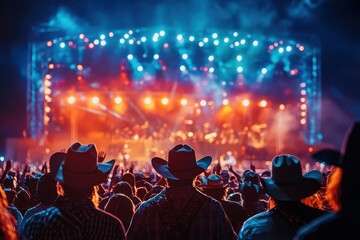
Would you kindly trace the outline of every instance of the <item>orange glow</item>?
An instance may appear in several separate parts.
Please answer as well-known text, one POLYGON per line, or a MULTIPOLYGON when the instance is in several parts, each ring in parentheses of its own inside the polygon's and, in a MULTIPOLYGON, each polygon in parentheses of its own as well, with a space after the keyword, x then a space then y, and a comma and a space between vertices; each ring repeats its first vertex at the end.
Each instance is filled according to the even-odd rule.
POLYGON ((120 97, 116 97, 114 100, 114 101, 116 104, 120 104, 122 102, 122 98, 120 97))
POLYGON ((83 70, 83 66, 79 64, 78 66, 77 64, 77 68, 80 72, 81 71, 83 70))
POLYGON ((144 99, 144 103, 148 105, 151 104, 152 101, 150 97, 147 97, 144 99))
POLYGON ((303 96, 300 100, 303 104, 306 100, 303 96))
POLYGON ((50 95, 51 93, 51 89, 47 88, 46 88, 44 92, 46 95, 50 95))
POLYGON ((183 98, 182 97, 181 102, 180 100, 181 105, 185 106, 187 103, 188 102, 187 99, 183 98))
POLYGON ((52 46, 52 42, 50 41, 48 41, 47 44, 48 47, 51 47, 52 46))
POLYGON ((302 118, 300 121, 301 126, 302 125, 305 125, 306 123, 306 119, 302 118))
POLYGON ((99 97, 96 96, 92 98, 92 103, 96 104, 99 103, 100 99, 99 101, 99 97))
POLYGON ((52 63, 48 65, 49 70, 50 69, 54 69, 55 65, 54 67, 54 63, 53 65, 52 63))
POLYGON ((163 98, 162 98, 161 102, 163 105, 167 105, 169 103, 169 99, 165 97, 163 98))
POLYGON ((74 104, 76 100, 74 96, 70 96, 70 98, 69 96, 67 100, 69 104, 74 104))
POLYGON ((285 109, 285 105, 284 104, 280 104, 279 107, 280 110, 284 110, 285 109))
POLYGON ((250 101, 248 99, 244 99, 242 102, 242 104, 244 107, 248 107, 250 105, 250 101))
POLYGON ((302 104, 301 107, 302 110, 306 110, 307 107, 306 104, 302 104))
POLYGON ((311 153, 314 151, 313 147, 308 147, 308 152, 311 153))
POLYGON ((265 100, 261 100, 258 104, 258 106, 263 108, 267 106, 267 101, 265 100))

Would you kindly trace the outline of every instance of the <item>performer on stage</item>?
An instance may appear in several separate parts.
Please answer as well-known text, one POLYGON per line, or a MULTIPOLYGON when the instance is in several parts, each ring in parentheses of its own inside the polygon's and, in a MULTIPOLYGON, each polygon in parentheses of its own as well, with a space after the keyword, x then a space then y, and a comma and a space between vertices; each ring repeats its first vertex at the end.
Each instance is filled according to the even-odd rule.
POLYGON ((228 169, 226 168, 230 165, 234 167, 235 166, 237 162, 235 157, 234 156, 231 151, 227 151, 227 153, 220 156, 220 161, 221 167, 224 169, 228 169))

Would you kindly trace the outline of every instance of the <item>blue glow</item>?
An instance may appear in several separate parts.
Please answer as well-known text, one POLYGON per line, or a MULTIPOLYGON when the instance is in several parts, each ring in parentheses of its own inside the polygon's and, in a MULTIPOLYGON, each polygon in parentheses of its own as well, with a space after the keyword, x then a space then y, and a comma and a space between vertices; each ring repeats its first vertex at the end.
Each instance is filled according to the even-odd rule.
POLYGON ((213 61, 214 60, 214 56, 212 55, 211 54, 208 58, 209 61, 213 61))
POLYGON ((194 36, 190 36, 189 38, 189 42, 190 40, 191 42, 195 40, 195 37, 194 36))
POLYGON ((6 159, 2 156, 0 156, 0 161, 4 161, 6 159))
POLYGON ((165 32, 166 31, 162 30, 159 32, 160 36, 165 36, 165 32))
POLYGON ((210 73, 213 73, 214 72, 214 68, 212 67, 210 67, 209 70, 210 73))
POLYGON ((237 61, 241 61, 242 60, 242 56, 241 55, 237 55, 236 57, 237 61))
POLYGON ((253 46, 258 46, 258 44, 259 44, 257 40, 254 40, 253 42, 253 46))
POLYGON ((143 67, 141 65, 137 67, 137 69, 139 72, 143 71, 143 67))
POLYGON ((234 44, 235 46, 239 46, 240 44, 237 40, 234 44))
POLYGON ((182 57, 185 61, 188 57, 188 54, 184 53, 183 55, 182 53, 182 57))
POLYGON ((145 36, 143 36, 142 38, 141 36, 141 41, 143 42, 147 42, 145 41, 147 40, 145 36))
POLYGON ((283 53, 284 52, 284 48, 280 47, 278 51, 280 52, 278 53, 283 53))
POLYGON ((126 43, 124 42, 126 41, 122 38, 118 41, 122 44, 126 43))
POLYGON ((103 46, 107 45, 106 44, 106 41, 104 40, 103 40, 99 43, 103 46))
POLYGON ((95 45, 97 45, 101 42, 97 39, 95 39, 94 42, 95 45))
POLYGON ((241 39, 240 43, 243 45, 247 42, 246 41, 245 39, 241 39))
POLYGON ((154 54, 153 58, 156 60, 159 59, 159 55, 158 54, 154 54))
POLYGON ((60 42, 60 47, 63 48, 65 48, 66 45, 63 41, 61 44, 60 42))
POLYGON ((202 47, 204 46, 204 43, 203 42, 199 42, 199 46, 202 47))
POLYGON ((237 68, 237 72, 241 73, 242 71, 243 73, 243 67, 242 66, 238 66, 237 68))
POLYGON ((261 72, 262 74, 266 74, 267 73, 267 69, 266 68, 262 68, 261 72))
POLYGON ((129 43, 131 46, 134 42, 134 40, 132 39, 131 40, 130 38, 129 43))
POLYGON ((213 33, 212 36, 212 38, 216 39, 218 36, 218 34, 217 33, 213 33))
POLYGON ((227 43, 229 42, 229 38, 227 36, 225 39, 224 37, 224 42, 227 43))
POLYGON ((206 36, 203 40, 204 43, 207 43, 209 40, 206 36))
POLYGON ((214 43, 214 45, 217 45, 215 46, 219 45, 219 40, 215 40, 214 43))
POLYGON ((124 38, 127 39, 129 38, 129 34, 125 33, 127 34, 124 34, 124 38))
POLYGON ((184 65, 181 65, 180 68, 181 71, 185 71, 185 69, 186 69, 184 65))
POLYGON ((291 46, 287 46, 286 49, 287 52, 289 52, 293 49, 292 48, 291 46))
POLYGON ((237 31, 236 33, 235 31, 233 34, 234 37, 237 37, 238 35, 237 31))
POLYGON ((101 40, 104 40, 105 39, 105 35, 103 34, 101 34, 100 37, 101 40))

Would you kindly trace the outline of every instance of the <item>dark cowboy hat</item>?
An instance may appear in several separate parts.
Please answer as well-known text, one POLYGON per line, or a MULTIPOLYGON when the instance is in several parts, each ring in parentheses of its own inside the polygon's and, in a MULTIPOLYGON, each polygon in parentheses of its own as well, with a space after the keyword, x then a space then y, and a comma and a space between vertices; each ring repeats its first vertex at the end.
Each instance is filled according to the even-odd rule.
POLYGON ((360 140, 360 122, 354 122, 350 127, 345 135, 342 147, 342 151, 334 149, 326 148, 318 151, 312 154, 313 159, 322 162, 328 163, 328 164, 343 168, 346 163, 350 161, 350 158, 358 159, 360 155, 360 150, 359 146, 360 140))
POLYGON ((303 175, 300 160, 296 157, 292 155, 287 154, 283 154, 274 157, 272 161, 272 178, 260 178, 260 179, 265 190, 269 195, 275 199, 284 201, 299 200, 307 197, 313 194, 319 190, 321 186, 322 180, 322 176, 321 172, 316 170, 310 171, 303 175))
POLYGON ((260 188, 258 184, 253 184, 252 182, 248 181, 246 182, 244 182, 239 185, 239 190, 243 197, 243 199, 244 199, 252 201, 256 201, 260 199, 260 188))
POLYGON ((60 167, 66 156, 66 153, 64 152, 56 152, 51 155, 49 160, 50 172, 54 179, 55 179, 57 173, 60 167))
POLYGON ((209 156, 204 157, 197 161, 195 156, 195 152, 192 146, 179 144, 174 147, 168 152, 168 161, 165 160, 159 157, 152 158, 152 164, 155 170, 161 175, 166 178, 177 180, 184 180, 191 179, 205 171, 210 164, 213 159, 209 156))
POLYGON ((208 177, 203 176, 202 179, 202 183, 201 187, 204 189, 222 189, 227 187, 229 185, 226 183, 224 183, 222 178, 217 174, 212 174, 208 177))
POLYGON ((65 158, 58 171, 56 175, 56 180, 69 186, 76 187, 88 187, 97 185, 106 181, 107 177, 114 165, 115 161, 116 160, 112 160, 106 163, 98 163, 98 155, 96 147, 94 144, 82 145, 78 142, 73 143, 67 151, 65 158))

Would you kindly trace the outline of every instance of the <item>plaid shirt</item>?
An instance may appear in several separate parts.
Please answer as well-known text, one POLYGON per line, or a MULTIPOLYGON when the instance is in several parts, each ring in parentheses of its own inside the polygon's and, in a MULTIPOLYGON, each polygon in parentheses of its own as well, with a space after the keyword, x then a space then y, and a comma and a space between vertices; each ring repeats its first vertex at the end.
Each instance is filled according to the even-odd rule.
POLYGON ((58 240, 67 239, 71 240, 80 239, 125 239, 125 234, 123 226, 119 219, 103 211, 96 208, 90 200, 85 200, 78 202, 73 202, 65 197, 59 197, 56 201, 53 208, 51 207, 30 217, 25 223, 21 225, 20 234, 20 239, 26 240, 37 239, 54 239, 58 240))
MULTIPOLYGON (((214 239, 228 240, 235 239, 236 236, 229 220, 225 214, 223 209, 218 201, 210 197, 206 196, 206 199, 202 206, 198 211, 195 217, 193 218, 189 228, 188 240, 196 239, 197 240, 216 240, 214 239)), ((127 232, 127 238, 130 240, 144 240, 148 239, 155 240, 160 240, 171 239, 166 234, 166 229, 162 221, 162 217, 154 200, 156 198, 152 198, 140 204, 133 217, 127 232)), ((175 212, 181 212, 181 210, 196 190, 192 187, 181 187, 183 188, 169 189, 171 188, 165 190, 168 191, 175 212)))

